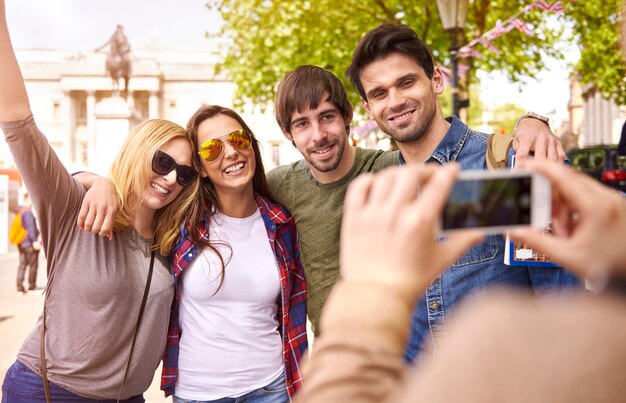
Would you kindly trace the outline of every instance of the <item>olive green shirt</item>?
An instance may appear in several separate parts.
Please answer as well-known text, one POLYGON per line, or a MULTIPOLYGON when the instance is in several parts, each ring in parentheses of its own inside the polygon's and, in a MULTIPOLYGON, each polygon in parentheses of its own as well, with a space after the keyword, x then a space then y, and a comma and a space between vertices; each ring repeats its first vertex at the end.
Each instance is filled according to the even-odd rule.
POLYGON ((313 325, 314 334, 319 335, 319 322, 322 309, 333 286, 339 277, 339 241, 344 199, 347 185, 361 173, 377 171, 390 166, 398 164, 398 152, 394 152, 356 148, 355 161, 349 173, 337 182, 322 185, 313 177, 307 164, 303 159, 289 165, 279 166, 268 173, 268 183, 272 197, 290 211, 295 220, 299 236, 301 258, 306 278, 308 299, 307 306, 309 319, 313 325))

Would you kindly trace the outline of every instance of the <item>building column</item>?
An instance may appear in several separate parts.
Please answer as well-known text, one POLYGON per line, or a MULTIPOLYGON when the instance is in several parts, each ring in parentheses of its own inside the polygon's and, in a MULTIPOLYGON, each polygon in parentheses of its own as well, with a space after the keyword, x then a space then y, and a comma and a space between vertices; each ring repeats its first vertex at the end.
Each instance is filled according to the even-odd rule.
POLYGON ((602 101, 597 90, 594 93, 594 117, 593 115, 594 123, 594 144, 601 144, 602 134, 603 130, 604 130, 602 118, 602 101))
POLYGON ((129 89, 127 94, 127 98, 126 100, 127 104, 131 111, 134 111, 135 109, 135 100, 134 95, 135 97, 134 91, 133 91, 129 89))
POLYGON ((91 164, 94 160, 96 140, 96 128, 95 107, 96 103, 95 92, 94 90, 87 91, 86 108, 87 130, 88 135, 87 154, 87 158, 86 165, 91 164))
POLYGON ((590 144, 590 134, 591 104, 590 99, 587 95, 583 100, 584 109, 583 116, 583 124, 582 131, 580 134, 579 142, 579 146, 583 147, 590 144))
POLYGON ((154 119, 159 117, 160 116, 159 107, 159 100, 158 93, 155 91, 151 91, 149 95, 149 99, 148 116, 149 119, 154 119))
POLYGON ((75 116, 70 95, 71 95, 69 90, 63 90, 63 94, 60 106, 60 116, 64 117, 66 118, 62 118, 62 133, 66 136, 62 139, 63 145, 62 147, 63 151, 63 158, 60 158, 64 164, 75 164, 74 155, 75 132, 74 134, 73 131, 76 126, 75 123, 75 116))

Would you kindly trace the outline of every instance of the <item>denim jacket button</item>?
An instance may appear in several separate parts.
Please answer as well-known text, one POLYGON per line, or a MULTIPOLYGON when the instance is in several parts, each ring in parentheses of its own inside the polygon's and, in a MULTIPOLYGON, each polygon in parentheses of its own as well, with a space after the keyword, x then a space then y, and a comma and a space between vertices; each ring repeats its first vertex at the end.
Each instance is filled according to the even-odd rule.
POLYGON ((436 302, 432 302, 430 305, 430 307, 433 311, 434 310, 438 309, 438 304, 436 302))

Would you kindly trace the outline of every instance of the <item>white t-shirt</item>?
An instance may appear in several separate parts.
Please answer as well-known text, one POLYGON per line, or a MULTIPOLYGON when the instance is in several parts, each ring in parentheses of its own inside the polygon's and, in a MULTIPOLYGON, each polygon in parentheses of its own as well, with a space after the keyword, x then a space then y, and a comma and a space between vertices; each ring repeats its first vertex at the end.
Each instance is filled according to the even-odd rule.
POLYGON ((206 248, 184 271, 181 282, 180 319, 182 331, 178 364, 179 372, 176 387, 176 395, 184 399, 199 400, 212 400, 225 397, 237 397, 269 384, 285 370, 282 361, 282 342, 278 329, 279 323, 276 317, 280 292, 280 283, 278 269, 261 214, 258 209, 252 216, 245 218, 231 218, 218 213, 213 217, 210 227, 210 238, 223 257, 226 266, 222 286, 218 289, 222 277, 220 260, 211 248, 206 248))

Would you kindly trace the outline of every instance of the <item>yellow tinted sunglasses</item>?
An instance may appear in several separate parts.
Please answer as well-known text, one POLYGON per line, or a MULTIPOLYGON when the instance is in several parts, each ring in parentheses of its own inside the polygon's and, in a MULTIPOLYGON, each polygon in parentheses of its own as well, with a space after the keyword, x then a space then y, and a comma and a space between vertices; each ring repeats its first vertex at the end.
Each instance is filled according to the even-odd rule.
POLYGON ((234 148, 238 150, 246 150, 251 147, 252 137, 248 131, 244 129, 239 129, 218 138, 208 140, 201 144, 199 154, 204 161, 211 162, 217 160, 224 150, 224 139, 234 148))

